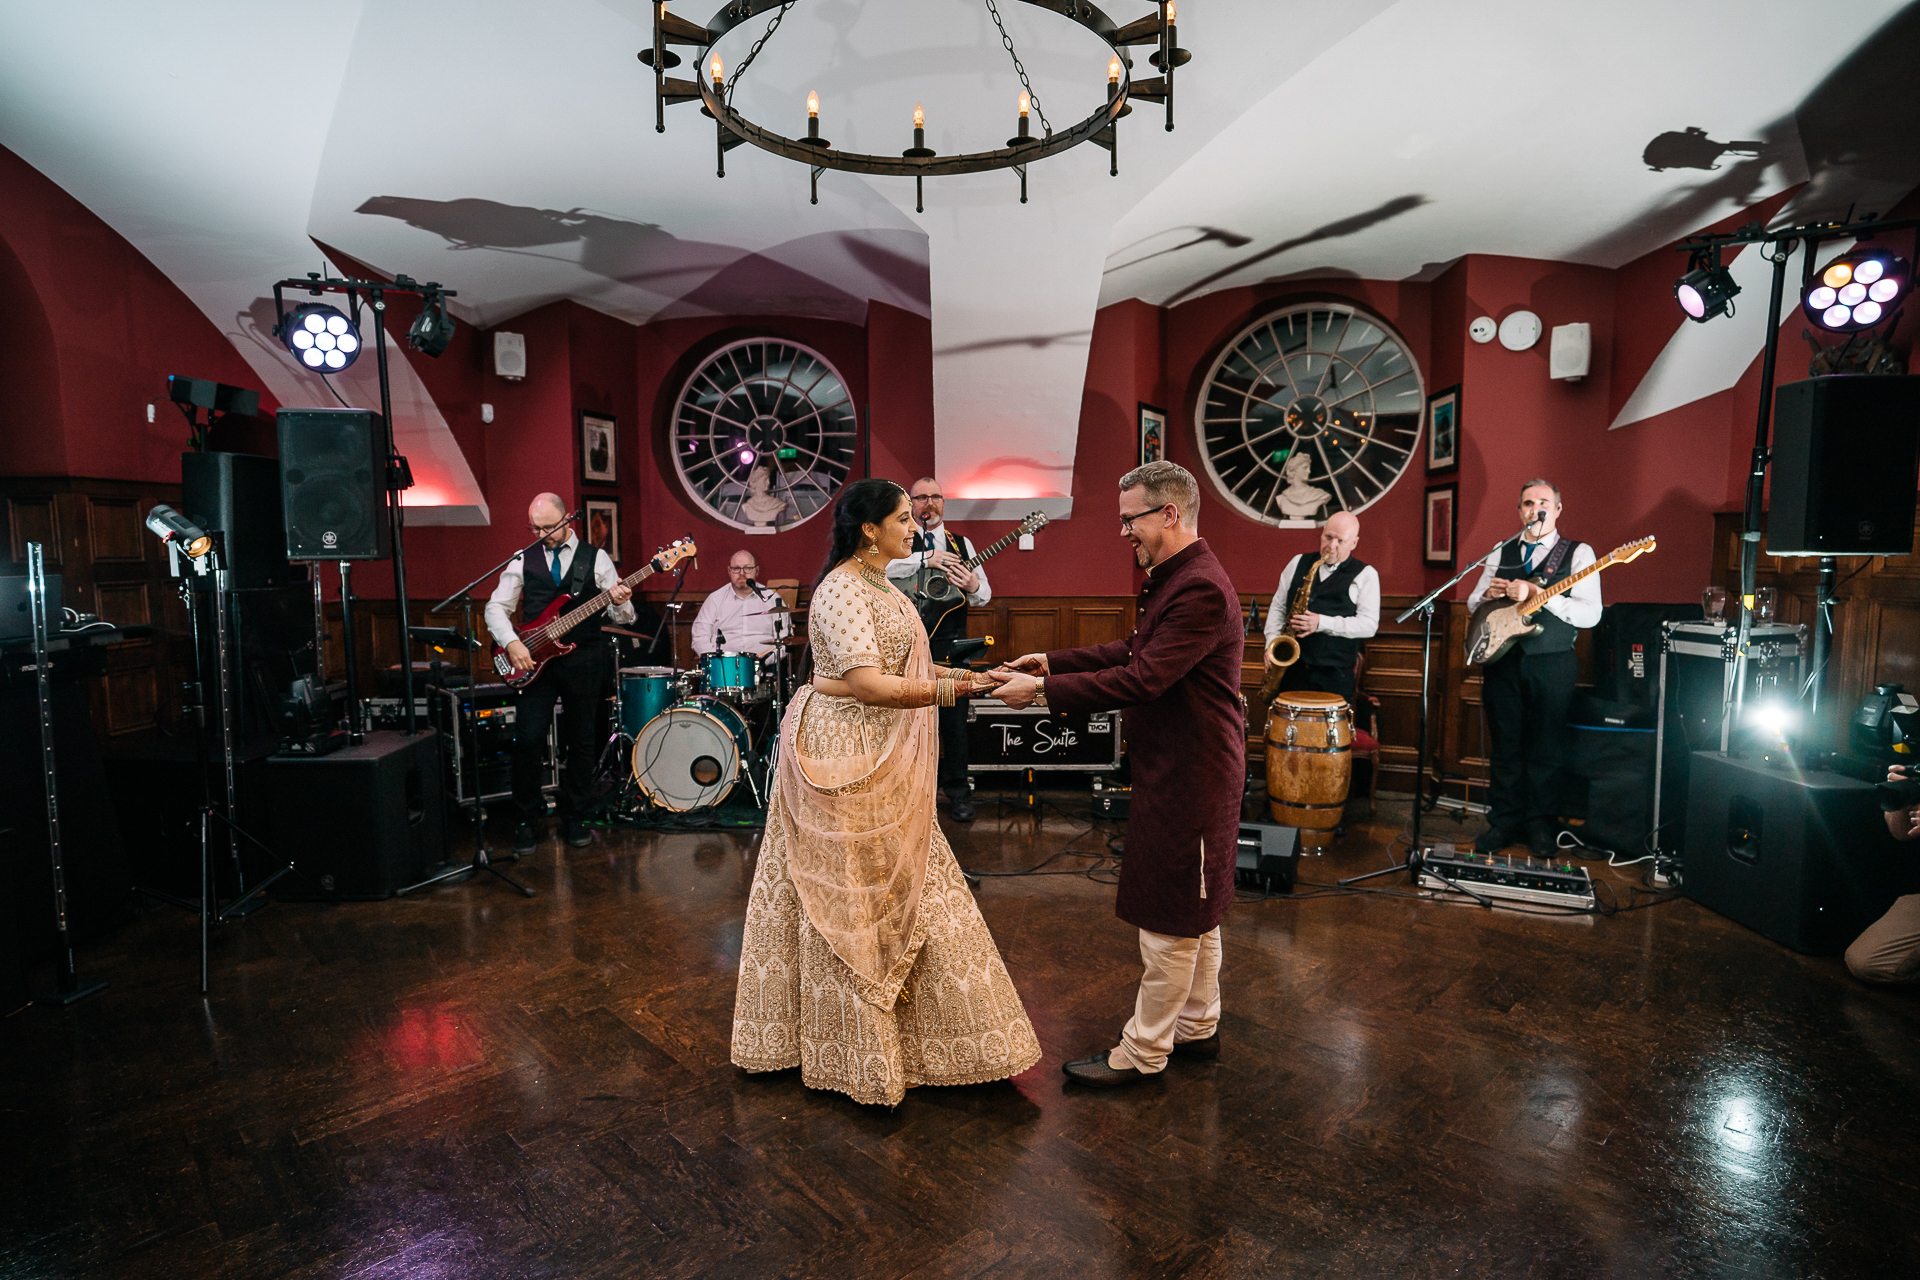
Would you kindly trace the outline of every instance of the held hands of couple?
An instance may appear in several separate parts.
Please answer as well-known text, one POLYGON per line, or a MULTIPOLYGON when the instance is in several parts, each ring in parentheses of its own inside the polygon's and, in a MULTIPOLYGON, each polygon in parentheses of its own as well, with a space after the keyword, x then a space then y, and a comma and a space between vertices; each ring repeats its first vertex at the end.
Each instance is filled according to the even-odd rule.
POLYGON ((1033 704, 1039 696, 1041 687, 1040 680, 1050 673, 1046 653, 1030 653, 1014 659, 989 673, 1001 681, 995 695, 1010 708, 1018 710, 1033 704))

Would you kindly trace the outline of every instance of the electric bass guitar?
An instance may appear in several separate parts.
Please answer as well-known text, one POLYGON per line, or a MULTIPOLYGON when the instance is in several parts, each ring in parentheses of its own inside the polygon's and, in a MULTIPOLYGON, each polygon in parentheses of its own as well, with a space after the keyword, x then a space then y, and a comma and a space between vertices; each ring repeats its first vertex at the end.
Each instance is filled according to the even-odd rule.
MULTIPOLYGON (((549 662, 575 650, 579 646, 565 642, 564 636, 611 604, 611 588, 569 608, 572 598, 564 594, 558 596, 525 628, 516 630, 516 636, 527 648, 535 666, 528 670, 517 671, 504 648, 496 649, 494 656, 495 671, 509 686, 522 687, 534 680, 549 662)), ((632 587, 656 573, 667 571, 698 554, 697 548, 690 534, 656 552, 655 556, 637 572, 622 579, 620 584, 632 587)), ((584 542, 576 555, 590 549, 584 542)))
MULTIPOLYGON (((903 587, 920 615, 930 635, 948 614, 965 604, 963 595, 944 571, 929 564, 924 564, 903 587)), ((1034 533, 1049 523, 1049 516, 1035 510, 1012 531, 972 557, 961 562, 960 569, 970 570, 1012 545, 1021 537, 1034 533)))
POLYGON ((1468 626, 1464 658, 1468 664, 1484 664, 1496 661, 1524 639, 1541 634, 1545 627, 1530 619, 1548 600, 1570 589, 1580 581, 1612 565, 1626 563, 1656 549, 1656 537, 1648 536, 1616 548, 1590 566, 1550 586, 1545 586, 1539 577, 1528 579, 1542 589, 1530 595, 1524 603, 1503 599, 1487 599, 1475 610, 1468 626))

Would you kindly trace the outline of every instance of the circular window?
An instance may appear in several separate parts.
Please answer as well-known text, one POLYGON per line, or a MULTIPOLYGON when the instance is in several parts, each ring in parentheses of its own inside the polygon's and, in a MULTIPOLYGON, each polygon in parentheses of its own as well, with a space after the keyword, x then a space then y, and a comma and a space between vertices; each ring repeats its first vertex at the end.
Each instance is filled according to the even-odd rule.
POLYGON ((688 380, 675 405, 672 446, 676 471, 692 499, 717 519, 739 529, 784 529, 800 524, 825 508, 851 471, 857 443, 857 416, 844 380, 825 357, 799 344, 771 339, 749 339, 727 345, 709 356, 688 380))
POLYGON ((1381 321, 1344 304, 1312 303, 1288 307, 1249 326, 1226 345, 1204 381, 1194 413, 1198 443, 1209 475, 1239 512, 1278 527, 1320 524, 1337 511, 1359 512, 1379 499, 1415 458, 1424 406, 1424 382, 1403 340, 1381 321))

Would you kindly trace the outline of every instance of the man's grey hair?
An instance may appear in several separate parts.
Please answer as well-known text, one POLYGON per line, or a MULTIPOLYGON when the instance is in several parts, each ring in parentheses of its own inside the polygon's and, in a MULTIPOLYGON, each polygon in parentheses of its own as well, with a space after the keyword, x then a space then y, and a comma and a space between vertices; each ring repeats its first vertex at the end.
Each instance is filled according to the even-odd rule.
POLYGON ((1199 488, 1193 476, 1187 469, 1171 461, 1161 460, 1142 465, 1124 474, 1119 481, 1119 488, 1122 492, 1135 487, 1144 487, 1147 502, 1157 508, 1171 502, 1177 508, 1179 525, 1190 531, 1196 530, 1200 496, 1199 488))
POLYGON ((1523 501, 1525 493, 1528 489, 1535 487, 1548 487, 1553 493, 1556 506, 1564 505, 1559 486, 1544 478, 1536 478, 1526 481, 1521 487, 1519 499, 1523 501))

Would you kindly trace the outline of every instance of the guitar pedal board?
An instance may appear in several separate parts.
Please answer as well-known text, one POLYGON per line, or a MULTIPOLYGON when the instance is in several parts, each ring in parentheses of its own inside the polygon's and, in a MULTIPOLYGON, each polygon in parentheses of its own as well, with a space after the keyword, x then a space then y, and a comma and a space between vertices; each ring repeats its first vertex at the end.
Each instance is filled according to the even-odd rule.
POLYGON ((1427 888, 1459 891, 1508 900, 1591 910, 1595 904, 1594 886, 1586 869, 1572 863, 1457 851, 1453 845, 1433 845, 1408 857, 1417 885, 1427 888))

